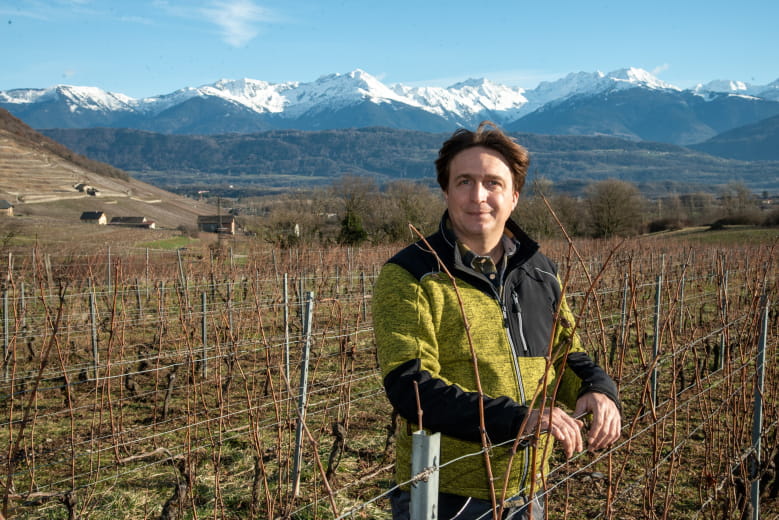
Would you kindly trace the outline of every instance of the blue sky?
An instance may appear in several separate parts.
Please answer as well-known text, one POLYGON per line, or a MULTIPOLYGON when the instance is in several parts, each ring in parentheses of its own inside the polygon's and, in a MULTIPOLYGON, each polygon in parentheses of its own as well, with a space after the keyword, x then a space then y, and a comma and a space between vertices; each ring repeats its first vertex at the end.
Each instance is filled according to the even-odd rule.
POLYGON ((774 0, 738 2, 685 0, 530 1, 344 0, 0 0, 0 90, 47 87, 58 84, 94 86, 138 98, 167 93, 186 86, 200 86, 221 79, 250 78, 272 82, 311 81, 325 74, 362 69, 389 84, 446 86, 468 78, 484 77, 508 85, 534 88, 540 81, 558 79, 571 72, 610 71, 631 66, 646 69, 665 81, 684 88, 717 79, 733 79, 761 85, 779 79, 779 2, 774 0))

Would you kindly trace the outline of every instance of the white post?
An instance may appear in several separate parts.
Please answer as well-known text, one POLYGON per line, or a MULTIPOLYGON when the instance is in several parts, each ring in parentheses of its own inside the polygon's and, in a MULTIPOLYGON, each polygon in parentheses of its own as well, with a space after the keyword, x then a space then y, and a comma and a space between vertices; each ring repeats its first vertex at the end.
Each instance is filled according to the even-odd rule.
POLYGON ((90 278, 89 283, 89 305, 91 334, 91 341, 93 360, 93 372, 95 380, 98 378, 99 363, 98 340, 97 334, 96 311, 95 293, 90 278))
POLYGON ((309 364, 309 358, 311 342, 311 333, 313 317, 314 292, 306 292, 306 305, 303 320, 305 339, 301 364, 298 414, 293 471, 293 496, 298 497, 300 489, 300 468, 302 461, 302 441, 307 402, 307 383, 309 364))
POLYGON ((767 342, 767 335, 769 315, 769 301, 764 294, 762 299, 763 307, 763 315, 761 331, 758 347, 756 366, 757 379, 754 396, 754 407, 752 439, 754 454, 751 473, 752 479, 751 488, 752 520, 760 520, 760 474, 761 452, 761 437, 763 426, 763 399, 765 372, 765 353, 767 342))
POLYGON ((289 325, 289 304, 288 281, 288 273, 285 272, 283 276, 283 308, 284 330, 285 345, 284 358, 285 374, 286 380, 289 384, 290 378, 290 348, 289 325))
POLYGON ((202 376, 205 380, 207 376, 207 365, 208 349, 207 345, 208 341, 207 330, 207 294, 204 290, 201 294, 201 303, 202 309, 201 330, 202 352, 202 363, 201 368, 202 376))
POLYGON ((440 432, 428 436, 425 431, 421 430, 412 433, 412 477, 417 478, 421 473, 423 476, 411 484, 410 515, 411 520, 430 520, 438 518, 438 500, 440 448, 440 432))

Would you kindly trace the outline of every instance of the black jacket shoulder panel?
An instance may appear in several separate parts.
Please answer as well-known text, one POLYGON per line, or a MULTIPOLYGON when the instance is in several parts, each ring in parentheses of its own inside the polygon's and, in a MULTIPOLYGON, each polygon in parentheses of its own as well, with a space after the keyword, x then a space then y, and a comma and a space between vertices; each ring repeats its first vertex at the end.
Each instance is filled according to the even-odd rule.
POLYGON ((419 281, 424 275, 434 272, 442 271, 438 258, 445 263, 450 255, 446 255, 446 250, 444 237, 438 232, 426 238, 427 243, 421 240, 408 246, 389 259, 387 263, 395 264, 403 268, 419 281), (430 247, 432 247, 436 254, 431 253, 430 247))

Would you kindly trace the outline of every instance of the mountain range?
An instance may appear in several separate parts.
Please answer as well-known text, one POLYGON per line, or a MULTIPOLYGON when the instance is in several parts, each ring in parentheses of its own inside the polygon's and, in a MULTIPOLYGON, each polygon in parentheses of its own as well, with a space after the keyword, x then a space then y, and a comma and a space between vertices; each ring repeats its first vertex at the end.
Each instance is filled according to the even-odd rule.
POLYGON ((540 83, 534 90, 501 85, 486 79, 473 79, 447 87, 422 87, 397 84, 387 85, 363 70, 326 75, 310 83, 291 82, 273 83, 253 79, 221 80, 209 85, 183 88, 171 93, 140 99, 91 87, 59 85, 43 89, 17 89, 0 92, 0 106, 35 128, 127 128, 166 134, 203 134, 248 133, 273 130, 319 130, 379 127, 438 133, 449 132, 458 126, 472 127, 488 118, 509 131, 556 135, 612 136, 635 141, 653 141, 682 145, 702 143, 726 132, 779 116, 779 79, 767 85, 752 85, 736 81, 714 81, 685 90, 662 81, 642 69, 628 68, 607 73, 574 72, 559 80, 540 83))

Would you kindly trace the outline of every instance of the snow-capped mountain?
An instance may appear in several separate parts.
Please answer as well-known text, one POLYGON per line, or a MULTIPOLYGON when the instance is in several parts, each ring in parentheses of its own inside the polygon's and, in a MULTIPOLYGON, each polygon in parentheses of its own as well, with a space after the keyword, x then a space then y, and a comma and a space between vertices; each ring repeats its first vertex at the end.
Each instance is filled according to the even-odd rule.
POLYGON ((779 79, 767 85, 752 85, 743 81, 725 80, 715 80, 705 84, 700 84, 695 87, 694 91, 702 95, 721 94, 749 96, 768 100, 779 101, 779 79))
POLYGON ((113 111, 132 110, 137 101, 132 98, 121 94, 110 93, 96 87, 58 85, 47 89, 18 89, 4 92, 0 91, 0 102, 22 105, 39 104, 55 101, 65 102, 75 110, 79 107, 91 110, 113 111))
POLYGON ((365 101, 369 101, 376 104, 390 103, 394 102, 418 106, 398 94, 371 75, 359 69, 347 74, 332 74, 323 76, 311 83, 305 83, 299 84, 285 93, 285 103, 283 109, 285 115, 294 118, 302 114, 308 113, 342 109, 365 101))
POLYGON ((468 119, 477 114, 493 113, 500 114, 505 119, 510 119, 520 114, 522 107, 528 103, 524 95, 525 90, 521 88, 514 88, 494 83, 486 79, 469 79, 446 88, 436 87, 411 87, 400 84, 392 85, 393 90, 404 99, 438 115, 449 119, 456 118, 468 119))
MULTIPOLYGON (((183 88, 171 93, 139 99, 90 87, 60 85, 45 89, 19 89, 0 92, 0 105, 35 128, 82 128, 102 126, 134 128, 167 133, 199 133, 248 132, 280 128, 311 130, 354 127, 383 126, 434 132, 449 132, 456 124, 471 127, 485 118, 507 128, 532 132, 598 134, 603 133, 636 139, 649 139, 641 130, 643 118, 657 115, 652 103, 663 107, 674 106, 674 125, 685 124, 665 140, 679 144, 701 141, 735 125, 747 124, 779 113, 779 80, 765 86, 753 86, 739 81, 714 81, 690 90, 684 90, 664 82, 642 69, 628 68, 607 73, 574 72, 557 81, 543 82, 531 90, 497 84, 487 79, 473 79, 447 87, 413 87, 401 84, 387 85, 368 73, 359 69, 345 74, 330 74, 308 83, 271 83, 254 79, 220 80, 210 85, 183 88), (620 99, 619 109, 612 105, 620 99)), ((654 128, 661 128, 663 123, 655 121, 654 128)))

